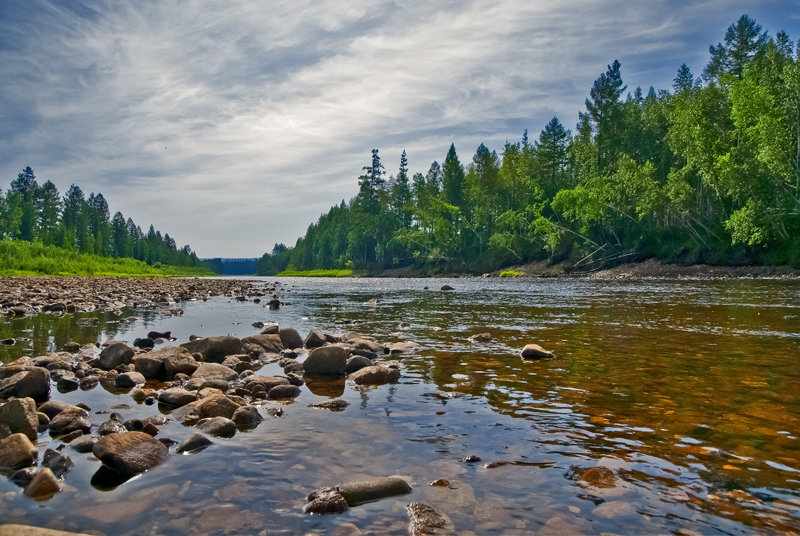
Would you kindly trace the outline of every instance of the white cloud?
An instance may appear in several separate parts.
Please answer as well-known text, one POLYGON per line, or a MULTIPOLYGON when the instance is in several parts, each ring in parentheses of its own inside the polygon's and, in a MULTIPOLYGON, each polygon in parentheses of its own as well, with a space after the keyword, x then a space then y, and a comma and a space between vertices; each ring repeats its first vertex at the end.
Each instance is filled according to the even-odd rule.
POLYGON ((181 243, 189 242, 203 256, 254 256, 271 249, 273 241, 293 242, 328 207, 356 193, 356 178, 374 146, 380 148, 388 172, 395 172, 401 150, 406 147, 413 171, 425 171, 433 159, 441 160, 453 140, 464 163, 481 141, 498 150, 505 139, 517 140, 526 126, 533 137, 554 114, 571 128, 593 79, 615 58, 621 59, 627 84, 666 87, 679 64, 687 61, 699 73, 708 43, 716 41, 746 6, 741 2, 703 1, 679 6, 666 1, 627 5, 622 9, 612 2, 526 2, 506 0, 441 3, 407 0, 391 2, 269 2, 225 1, 119 2, 104 0, 91 5, 97 13, 88 17, 40 0, 16 0, 0 20, 0 87, 6 104, 0 104, 1 173, 10 181, 24 165, 31 165, 40 177, 52 179, 64 191, 72 181, 88 191, 102 191, 112 206, 144 227, 152 223, 181 243))

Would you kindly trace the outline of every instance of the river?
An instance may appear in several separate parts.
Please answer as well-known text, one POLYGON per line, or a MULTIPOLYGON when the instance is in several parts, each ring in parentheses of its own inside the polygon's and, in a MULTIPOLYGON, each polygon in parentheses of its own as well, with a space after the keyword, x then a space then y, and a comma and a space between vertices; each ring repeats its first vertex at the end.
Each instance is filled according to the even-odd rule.
MULTIPOLYGON (((168 316, 156 311, 128 311, 0 320, 0 338, 17 337, 18 345, 0 348, 0 359, 48 353, 73 340, 83 343, 144 336, 149 330, 171 330, 179 344, 193 335, 258 334, 253 321, 274 322, 305 334, 312 328, 335 334, 352 329, 387 343, 408 338, 423 345, 420 353, 400 358, 405 366, 398 384, 362 388, 346 381, 311 382, 278 418, 269 416, 258 427, 189 456, 172 453, 167 462, 115 488, 98 490, 90 482, 100 463, 66 448, 76 465, 65 475, 62 491, 45 503, 28 500, 10 480, 0 478, 0 520, 65 529, 117 534, 358 534, 403 534, 407 529, 406 503, 419 500, 447 514, 459 534, 771 534, 800 532, 800 282, 780 280, 688 281, 605 281, 562 279, 281 279, 288 305, 274 312, 257 303, 222 297, 182 303, 183 316, 168 316), (304 515, 305 496, 316 488, 364 478, 402 474, 412 480, 413 493, 355 507, 340 515, 304 515), (556 359, 523 362, 518 352, 532 342, 556 353, 556 359), (307 405, 338 396, 351 403, 343 412, 328 412, 307 405), (76 322, 86 316, 99 318, 99 327, 81 327, 76 322), (468 337, 487 331, 491 341, 473 344, 468 337)), ((134 402, 126 392, 109 392, 99 386, 90 391, 53 392, 54 399, 117 411, 127 418, 152 416, 160 409, 134 402)), ((160 434, 180 442, 195 430, 169 421, 160 434)), ((38 449, 56 448, 61 442, 41 434, 38 449)), ((258 374, 282 374, 277 365, 267 365, 258 374)), ((99 425, 108 416, 92 411, 92 422, 99 425)), ((257 285, 270 286, 275 278, 255 279, 257 285)))

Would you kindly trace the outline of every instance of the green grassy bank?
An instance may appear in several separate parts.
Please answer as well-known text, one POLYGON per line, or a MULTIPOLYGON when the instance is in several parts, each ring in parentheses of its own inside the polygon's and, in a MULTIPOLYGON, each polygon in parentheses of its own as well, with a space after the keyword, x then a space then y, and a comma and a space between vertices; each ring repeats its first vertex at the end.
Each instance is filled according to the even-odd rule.
POLYGON ((315 270, 307 270, 303 271, 297 270, 286 270, 277 274, 277 276, 286 277, 348 277, 353 276, 353 270, 347 269, 331 270, 317 269, 315 270))
POLYGON ((111 258, 79 253, 54 246, 47 246, 40 243, 5 239, 0 242, 0 275, 21 276, 52 275, 97 276, 145 276, 154 277, 177 276, 214 276, 213 272, 204 267, 186 267, 162 265, 158 263, 152 266, 140 261, 128 258, 111 258))

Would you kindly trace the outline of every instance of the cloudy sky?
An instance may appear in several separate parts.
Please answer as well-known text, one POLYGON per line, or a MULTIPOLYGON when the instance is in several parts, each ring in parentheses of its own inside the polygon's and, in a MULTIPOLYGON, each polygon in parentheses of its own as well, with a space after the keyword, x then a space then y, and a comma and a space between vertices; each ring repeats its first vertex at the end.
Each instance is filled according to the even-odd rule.
POLYGON ((378 148, 387 172, 396 173, 401 151, 406 148, 411 172, 426 171, 433 159, 441 161, 453 141, 463 162, 469 162, 480 142, 498 151, 506 140, 518 141, 526 127, 534 139, 553 115, 572 129, 592 83, 613 59, 619 59, 628 88, 669 88, 677 68, 685 62, 699 75, 708 58, 708 45, 722 40, 725 28, 747 12, 773 34, 784 28, 794 39, 800 38, 800 0, 597 1, 483 0, 306 1, 208 0, 1 0, 0 5, 0 186, 4 190, 22 168, 31 165, 41 183, 50 178, 63 194, 72 182, 87 192, 103 192, 111 207, 145 228, 151 223, 181 244, 189 243, 201 257, 258 257, 279 241, 290 245, 330 206, 355 195, 361 167, 369 163, 371 148, 378 148))

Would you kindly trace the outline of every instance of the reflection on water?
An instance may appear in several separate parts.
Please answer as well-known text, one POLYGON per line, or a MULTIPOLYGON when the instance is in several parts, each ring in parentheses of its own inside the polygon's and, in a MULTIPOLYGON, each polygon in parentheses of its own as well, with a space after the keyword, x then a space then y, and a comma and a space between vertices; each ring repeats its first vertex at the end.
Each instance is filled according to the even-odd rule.
MULTIPOLYGON (((73 340, 85 344, 112 338, 132 340, 151 329, 171 330, 181 343, 191 335, 253 334, 252 321, 274 321, 306 333, 311 327, 337 333, 351 329, 376 336, 383 342, 411 338, 424 346, 418 355, 402 358, 406 367, 398 385, 358 387, 346 382, 313 383, 277 417, 269 417, 259 427, 191 456, 172 455, 167 463, 111 491, 103 492, 89 485, 98 463, 65 448, 77 463, 65 479, 65 490, 47 503, 32 503, 10 481, 0 481, 0 516, 5 520, 111 533, 190 533, 328 533, 352 524, 374 533, 403 533, 408 525, 403 505, 417 499, 448 513, 457 530, 475 534, 654 533, 746 534, 800 531, 800 283, 783 281, 653 282, 451 280, 287 280, 283 280, 289 305, 273 312, 251 302, 238 303, 224 298, 182 304, 185 314, 177 318, 154 311, 7 320, 0 324, 0 338, 16 337, 18 345, 0 348, 0 356, 39 355, 73 340), (305 496, 315 488, 368 476, 409 475, 414 482, 412 495, 360 506, 336 516, 308 516, 301 513, 305 496), (518 350, 533 341, 557 353, 554 361, 522 362, 518 350), (309 403, 340 396, 351 404, 341 413, 307 408, 309 403), (96 328, 81 328, 75 324, 83 316, 98 317, 96 328), (488 343, 471 343, 468 337, 486 331, 493 337, 488 343), (446 486, 429 486, 436 479, 447 480, 446 486), (455 292, 435 290, 447 282, 455 292), (481 457, 479 462, 463 462, 468 455, 481 457)), ((126 394, 110 394, 100 387, 53 397, 105 409, 116 404, 125 418, 151 416, 159 409, 137 404, 126 394)), ((181 442, 194 431, 170 421, 160 434, 181 442)), ((279 374, 278 365, 267 365, 259 374, 279 374)), ((60 443, 41 437, 41 449, 60 443)), ((92 413, 94 425, 108 417, 92 413)))

